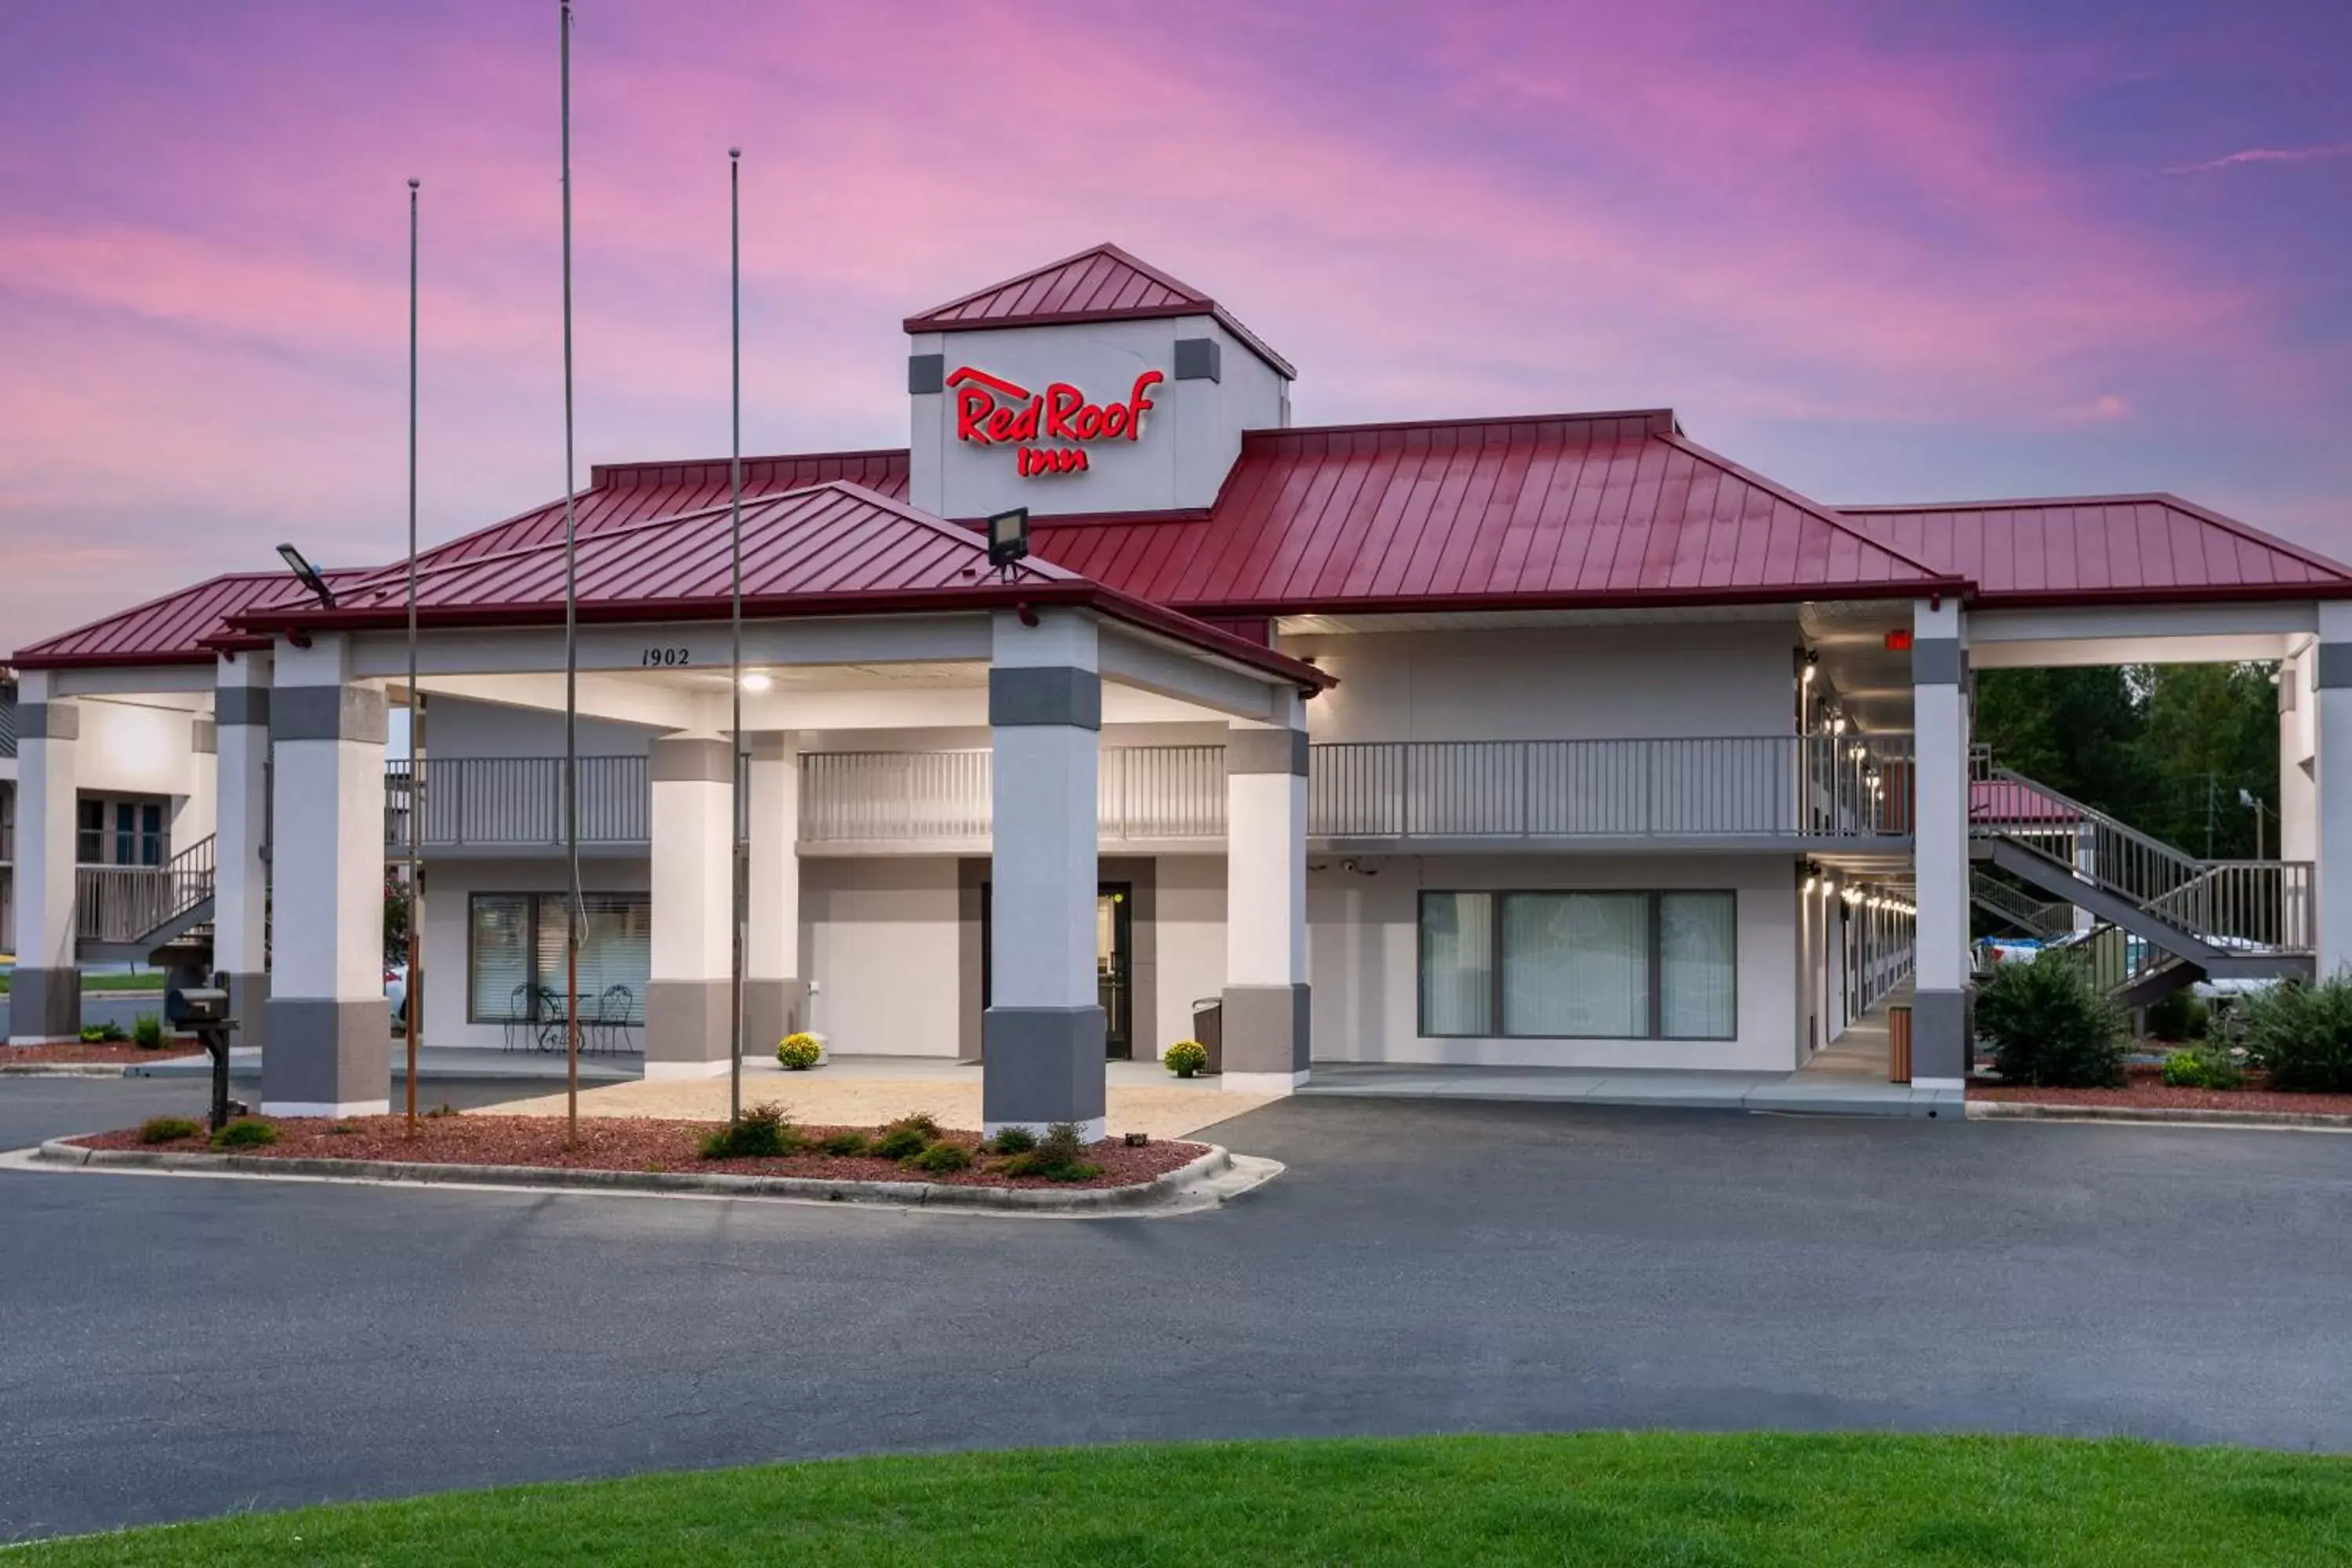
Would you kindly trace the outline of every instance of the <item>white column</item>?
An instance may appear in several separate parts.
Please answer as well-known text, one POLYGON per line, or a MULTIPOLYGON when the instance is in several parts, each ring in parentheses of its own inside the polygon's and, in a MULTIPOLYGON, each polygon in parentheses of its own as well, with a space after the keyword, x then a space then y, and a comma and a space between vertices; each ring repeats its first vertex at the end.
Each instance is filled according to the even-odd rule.
POLYGON ((274 653, 268 709, 273 751, 271 969, 262 1095, 264 1114, 339 1116, 381 1113, 389 1108, 389 1022, 383 979, 386 698, 382 689, 352 680, 348 641, 332 634, 317 636, 309 648, 280 640, 274 653))
POLYGON ((1312 1012, 1306 964, 1305 845, 1308 749, 1303 702, 1294 691, 1276 696, 1281 710, 1274 726, 1232 726, 1226 741, 1228 841, 1226 984, 1223 993, 1222 1087, 1234 1092, 1286 1094, 1308 1079, 1312 1012))
MULTIPOLYGON (((2077 826, 2074 837, 2074 863, 2077 872, 2085 881, 2095 881, 2097 870, 2097 860, 2095 834, 2090 824, 2084 823, 2077 826)), ((2088 910, 2077 906, 2074 912, 2074 929, 2079 931, 2090 931, 2096 925, 2096 917, 2088 910)))
POLYGON ((1914 1009, 1913 1083, 1925 1087, 1961 1087, 1969 1065, 1967 1011, 1969 916, 1967 816, 1968 774, 1964 629, 1958 602, 1947 596, 1938 605, 1923 601, 1915 604, 1913 660, 1916 803, 1915 849, 1917 959, 1914 1009))
POLYGON ((2316 973, 2326 979, 2352 968, 2352 603, 2325 602, 2318 606, 2320 638, 2311 652, 2315 747, 2314 877, 2316 903, 2316 973))
POLYGON ((75 927, 79 706, 53 696, 47 673, 37 670, 25 673, 19 688, 16 855, 15 876, 16 961, 9 1000, 9 1042, 26 1045, 70 1041, 79 1037, 80 1002, 75 927))
POLYGON ((796 731, 751 733, 748 768, 748 880, 745 1006, 747 1052, 772 1052, 784 1035, 807 1027, 806 984, 800 972, 798 830, 799 819, 800 761, 796 731))
POLYGON ((646 1011, 646 1077, 649 1079, 724 1076, 731 1058, 730 987, 732 968, 730 817, 733 743, 715 738, 680 735, 657 738, 650 746, 651 810, 650 972, 646 1011))
POLYGON ((217 665, 215 700, 215 968, 226 975, 232 1016, 239 1023, 236 1046, 266 1047, 269 987, 267 961, 268 867, 266 852, 269 816, 270 702, 274 662, 268 652, 246 652, 222 658, 217 665))
POLYGON ((990 692, 992 755, 992 994, 983 1022, 983 1122, 990 1135, 1010 1125, 1039 1131, 1056 1122, 1076 1123, 1088 1142, 1102 1138, 1106 1123, 1106 1022, 1097 975, 1097 800, 1101 700, 1096 626, 1076 612, 1046 610, 1027 626, 1012 611, 994 615, 990 692))
POLYGON ((2315 858, 2318 832, 2318 790, 2316 741, 2317 696, 2315 679, 2317 659, 2315 644, 2306 644, 2281 663, 2278 674, 2279 787, 2277 835, 2273 852, 2280 859, 2308 862, 2315 858))

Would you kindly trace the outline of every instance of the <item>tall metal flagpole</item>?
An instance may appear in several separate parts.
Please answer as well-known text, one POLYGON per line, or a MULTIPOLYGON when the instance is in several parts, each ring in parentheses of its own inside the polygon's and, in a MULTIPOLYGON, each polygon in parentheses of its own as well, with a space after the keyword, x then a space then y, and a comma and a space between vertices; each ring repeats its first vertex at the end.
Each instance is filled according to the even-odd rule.
POLYGON ((408 713, 407 824, 407 971, 403 1005, 404 1016, 406 1128, 410 1137, 415 1136, 419 1032, 421 1013, 420 855, 422 790, 419 763, 421 700, 418 691, 417 477, 418 469, 418 207, 421 181, 413 177, 407 181, 410 200, 411 257, 409 330, 409 395, 406 609, 408 647, 406 696, 408 713))
POLYGON ((740 1120, 745 952, 746 867, 743 850, 742 639, 743 595, 741 494, 740 278, 740 163, 741 149, 730 148, 731 445, 730 449, 730 695, 732 699, 730 843, 731 950, 730 1122, 740 1120))
POLYGON ((584 916, 580 868, 577 784, 577 580, 574 474, 572 297, 572 193, 571 171, 569 39, 573 21, 571 0, 561 0, 561 61, 563 392, 565 461, 565 591, 564 612, 565 683, 565 745, 562 781, 569 899, 566 942, 565 1019, 567 1089, 567 1143, 578 1142, 579 1017, 578 963, 584 916))

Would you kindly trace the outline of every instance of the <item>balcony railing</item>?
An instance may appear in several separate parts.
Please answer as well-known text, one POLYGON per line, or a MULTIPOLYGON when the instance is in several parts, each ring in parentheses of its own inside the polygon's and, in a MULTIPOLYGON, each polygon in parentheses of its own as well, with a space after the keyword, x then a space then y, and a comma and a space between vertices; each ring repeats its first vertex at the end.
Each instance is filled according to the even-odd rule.
MULTIPOLYGON (((1343 742, 1311 748, 1307 832, 1317 838, 1365 841, 1853 839, 1907 835, 1910 825, 1910 740, 1908 735, 1518 742, 1343 742)), ((803 758, 800 839, 810 844, 984 844, 991 829, 992 755, 986 749, 809 753, 803 758)), ((560 758, 442 758, 423 763, 422 845, 435 849, 560 847, 563 837, 560 758)), ((1097 808, 1102 837, 1118 842, 1213 840, 1224 836, 1226 785, 1222 746, 1106 747, 1100 754, 1097 808)), ((643 845, 649 838, 650 793, 644 757, 581 758, 581 842, 593 847, 643 845)), ((414 795, 404 762, 387 773, 386 846, 404 846, 414 795)))
POLYGON ((158 867, 84 865, 77 867, 75 921, 77 940, 107 942, 137 942, 189 912, 214 894, 215 838, 208 836, 158 867))

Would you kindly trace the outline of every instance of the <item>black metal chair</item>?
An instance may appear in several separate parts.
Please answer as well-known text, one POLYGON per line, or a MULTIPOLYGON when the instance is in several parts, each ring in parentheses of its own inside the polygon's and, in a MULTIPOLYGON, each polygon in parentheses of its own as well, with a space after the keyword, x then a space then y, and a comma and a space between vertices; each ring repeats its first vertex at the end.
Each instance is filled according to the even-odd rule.
POLYGON ((512 1050, 537 1044, 536 998, 529 983, 519 983, 512 989, 503 1022, 502 1049, 512 1050))
POLYGON ((634 991, 628 985, 617 983, 604 988, 598 997, 593 1017, 589 1019, 584 1033, 597 1043, 594 1048, 614 1052, 630 1050, 626 1030, 631 1026, 635 1005, 634 991))
POLYGON ((568 1019, 565 1012, 563 996, 550 987, 542 985, 537 988, 533 1016, 537 1022, 537 1049, 545 1052, 562 1052, 566 1049, 568 1019))

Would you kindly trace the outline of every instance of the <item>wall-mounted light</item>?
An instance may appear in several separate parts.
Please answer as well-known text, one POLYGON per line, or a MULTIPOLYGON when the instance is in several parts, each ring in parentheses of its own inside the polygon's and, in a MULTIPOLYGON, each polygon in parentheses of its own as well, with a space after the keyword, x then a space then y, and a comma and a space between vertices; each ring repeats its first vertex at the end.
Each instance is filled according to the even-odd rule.
POLYGON ((985 521, 989 560, 992 566, 1001 569, 1008 568, 1029 554, 1029 510, 1024 507, 992 515, 985 521))

